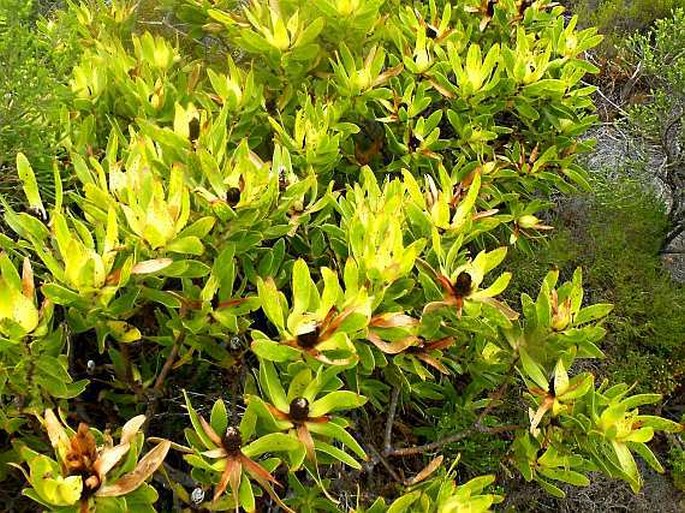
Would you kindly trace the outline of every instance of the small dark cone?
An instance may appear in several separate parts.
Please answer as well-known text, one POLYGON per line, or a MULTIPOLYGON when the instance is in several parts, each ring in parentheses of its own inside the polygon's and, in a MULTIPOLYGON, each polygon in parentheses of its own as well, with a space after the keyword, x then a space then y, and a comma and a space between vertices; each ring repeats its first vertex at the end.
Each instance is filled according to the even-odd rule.
POLYGON ((188 125, 189 131, 189 139, 192 144, 199 138, 200 132, 200 123, 198 118, 194 118, 190 120, 188 125))
POLYGON ((306 349, 310 349, 316 346, 319 340, 320 332, 320 326, 316 325, 312 331, 298 335, 297 338, 297 343, 301 348, 306 349))
POLYGON ((224 448, 229 455, 233 455, 238 453, 242 446, 242 438, 239 429, 232 426, 227 428, 226 432, 223 439, 223 444, 224 448))
POLYGON ((292 420, 296 422, 302 422, 306 421, 309 415, 309 403, 306 398, 299 397, 292 400, 290 404, 289 410, 289 414, 292 420))
POLYGON ((232 187, 227 190, 226 196, 226 201, 229 205, 229 206, 233 207, 240 201, 241 191, 238 187, 232 187))
POLYGON ((421 145, 421 141, 412 133, 410 136, 408 143, 408 147, 411 152, 415 152, 419 147, 421 145))
POLYGON ((279 179, 278 183, 280 192, 284 192, 290 184, 289 183, 286 173, 285 169, 281 168, 279 171, 279 179))
POLYGON ((498 0, 488 0, 487 8, 486 13, 488 17, 492 18, 494 15, 494 10, 495 6, 498 2, 498 0))
POLYGON ((472 280, 471 275, 467 272, 461 272, 457 277, 453 285, 453 289, 454 295, 458 298, 462 298, 466 297, 471 293, 472 289, 472 280))

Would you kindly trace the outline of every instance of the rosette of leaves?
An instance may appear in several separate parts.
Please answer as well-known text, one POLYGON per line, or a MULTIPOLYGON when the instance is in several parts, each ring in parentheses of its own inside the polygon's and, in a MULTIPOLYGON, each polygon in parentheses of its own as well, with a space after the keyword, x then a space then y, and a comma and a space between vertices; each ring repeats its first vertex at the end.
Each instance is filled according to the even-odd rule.
POLYGON ((125 281, 126 275, 111 276, 117 254, 116 248, 119 244, 118 224, 114 208, 105 209, 103 223, 94 229, 76 217, 62 212, 63 194, 59 175, 55 175, 56 185, 55 207, 51 212, 48 228, 43 222, 47 217, 33 171, 28 161, 21 154, 16 158, 25 195, 30 208, 37 212, 43 212, 41 219, 22 212, 18 213, 7 206, 4 216, 6 223, 19 237, 27 242, 48 271, 53 282, 43 286, 43 293, 53 302, 59 304, 80 303, 85 306, 90 298, 104 306, 111 300, 121 281, 125 281), (91 229, 96 233, 94 238, 91 229))
POLYGON ((43 422, 56 456, 56 460, 23 446, 19 450, 22 458, 30 468, 28 474, 23 470, 31 486, 23 493, 51 511, 75 512, 128 511, 155 512, 153 504, 157 499, 157 492, 145 482, 162 463, 171 445, 170 441, 164 440, 139 459, 143 444, 143 436, 140 430, 146 418, 141 415, 130 420, 122 427, 120 441, 115 445, 107 433, 103 434, 81 422, 76 431, 72 430, 57 417, 52 410, 46 410, 43 422))
POLYGON ((279 378, 279 371, 271 361, 260 361, 259 382, 265 398, 254 395, 247 396, 248 407, 243 422, 247 432, 284 432, 301 442, 301 452, 295 456, 292 470, 296 470, 304 460, 317 466, 317 453, 324 456, 327 463, 339 461, 357 470, 361 469, 361 465, 345 451, 335 446, 332 442, 338 442, 362 459, 366 459, 366 454, 359 444, 346 430, 350 423, 344 418, 330 413, 349 410, 360 407, 365 404, 367 398, 348 390, 341 390, 344 384, 338 375, 344 368, 340 366, 326 368, 320 367, 315 373, 308 367, 300 363, 289 364, 288 372, 293 376, 286 392, 279 378))
POLYGON ((346 365, 355 361, 357 357, 352 340, 359 337, 370 317, 371 302, 365 288, 357 286, 357 277, 351 277, 357 268, 350 264, 345 272, 347 291, 343 292, 337 275, 332 269, 320 268, 323 289, 320 293, 304 260, 299 259, 293 264, 292 279, 292 306, 288 307, 286 298, 277 288, 272 279, 258 280, 258 292, 262 309, 271 323, 276 327, 281 340, 275 342, 262 332, 253 329, 252 350, 263 359, 280 362, 299 359, 305 356, 326 364, 346 365))
MULTIPOLYGON (((492 312, 503 318, 502 322, 507 323, 518 318, 518 314, 503 302, 494 298, 505 290, 512 276, 509 272, 502 273, 494 282, 484 289, 480 288, 486 275, 502 262, 506 255, 507 247, 501 247, 491 251, 481 251, 473 259, 459 265, 457 263, 459 244, 455 243, 445 258, 445 270, 440 272, 435 271, 429 264, 424 261, 420 262, 420 269, 442 289, 442 300, 427 303, 423 311, 424 315, 438 309, 447 307, 460 318, 463 311, 472 316, 477 316, 486 304, 492 312)), ((428 284, 424 281, 424 286, 434 293, 435 287, 428 284)))
POLYGON ((224 402, 220 399, 213 406, 209 422, 196 412, 185 393, 186 403, 193 429, 186 429, 185 434, 190 447, 186 449, 185 460, 193 467, 192 474, 197 481, 214 485, 212 508, 235 508, 236 513, 242 508, 250 513, 256 509, 254 483, 258 484, 269 496, 287 512, 293 513, 292 509, 285 505, 273 489, 273 486, 281 486, 272 473, 280 464, 280 459, 272 457, 260 462, 254 460, 267 453, 292 453, 299 450, 301 445, 298 440, 283 433, 271 433, 257 438, 249 443, 245 443, 251 434, 243 423, 239 426, 230 426, 228 422, 228 413, 224 402))
POLYGON ((572 280, 557 286, 559 275, 557 270, 550 271, 543 281, 538 295, 534 301, 528 294, 522 294, 521 301, 525 324, 505 328, 503 332, 511 347, 546 367, 552 368, 564 352, 576 348, 578 357, 602 358, 604 355, 597 345, 607 332, 600 322, 612 311, 612 305, 600 303, 583 307, 582 272, 580 268, 574 272, 572 280))

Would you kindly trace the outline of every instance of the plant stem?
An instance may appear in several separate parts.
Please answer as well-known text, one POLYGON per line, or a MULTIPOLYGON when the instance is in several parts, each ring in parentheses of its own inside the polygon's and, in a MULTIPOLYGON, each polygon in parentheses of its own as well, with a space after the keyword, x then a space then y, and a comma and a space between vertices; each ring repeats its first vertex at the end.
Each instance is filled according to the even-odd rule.
POLYGON ((386 425, 383 450, 386 452, 391 450, 392 440, 392 433, 394 420, 396 413, 400 392, 399 386, 393 388, 389 409, 388 417, 386 425))
POLYGON ((165 381, 172 369, 184 340, 186 335, 186 331, 181 331, 176 339, 168 356, 159 374, 156 379, 150 392, 148 405, 145 413, 146 421, 143 429, 146 430, 149 425, 150 419, 155 414, 159 401, 161 395, 161 391, 165 381))
POLYGON ((487 434, 497 434, 510 431, 514 431, 522 427, 518 425, 504 425, 492 427, 475 426, 450 436, 431 443, 413 447, 396 449, 392 449, 383 452, 385 456, 407 456, 419 454, 435 450, 447 445, 461 440, 476 432, 487 434))
POLYGON ((182 331, 177 338, 164 364, 162 369, 157 377, 153 386, 153 391, 160 392, 164 382, 170 372, 177 357, 181 346, 185 338, 185 331, 182 331))

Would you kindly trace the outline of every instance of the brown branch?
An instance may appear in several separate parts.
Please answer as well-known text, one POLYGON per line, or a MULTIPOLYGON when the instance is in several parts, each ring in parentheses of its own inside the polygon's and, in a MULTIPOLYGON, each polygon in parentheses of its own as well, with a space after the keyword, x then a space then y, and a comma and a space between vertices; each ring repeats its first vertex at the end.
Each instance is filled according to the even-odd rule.
POLYGON ((401 387, 397 386, 393 389, 390 403, 388 417, 386 425, 384 441, 384 452, 391 450, 392 440, 392 435, 393 425, 396 413, 400 392, 400 388, 401 387))
POLYGON ((381 463, 385 468, 393 479, 398 482, 406 486, 407 486, 406 480, 401 477, 390 464, 385 458, 373 445, 369 445, 368 447, 371 453, 372 452, 374 456, 374 460, 381 463))
POLYGON ((420 454, 438 449, 451 443, 457 442, 467 437, 476 432, 487 434, 497 434, 505 432, 514 431, 522 427, 518 425, 505 425, 492 427, 475 426, 445 438, 424 445, 406 448, 392 449, 388 451, 384 451, 384 456, 407 456, 420 454))
POLYGON ((149 390, 149 400, 145 414, 146 420, 143 430, 145 431, 149 425, 150 420, 155 413, 158 405, 161 394, 161 390, 165 381, 172 369, 178 355, 181 347, 185 339, 186 334, 183 330, 175 340, 171 350, 160 372, 157 377, 151 390, 149 390))
POLYGON ((182 331, 175 341, 171 351, 168 356, 164 364, 162 369, 157 377, 153 386, 153 390, 156 392, 160 392, 165 380, 170 372, 177 357, 181 346, 185 338, 185 331, 182 331))

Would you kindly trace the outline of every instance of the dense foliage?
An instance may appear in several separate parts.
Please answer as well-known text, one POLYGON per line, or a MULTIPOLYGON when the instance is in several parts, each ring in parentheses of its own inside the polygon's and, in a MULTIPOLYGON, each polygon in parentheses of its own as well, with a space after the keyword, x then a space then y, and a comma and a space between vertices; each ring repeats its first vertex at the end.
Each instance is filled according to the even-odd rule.
POLYGON ((570 0, 567 3, 582 21, 582 26, 594 26, 605 38, 600 47, 600 52, 604 58, 616 57, 620 51, 626 38, 637 32, 643 32, 649 29, 654 22, 659 19, 668 18, 673 10, 679 7, 685 7, 684 0, 570 0))
POLYGON ((69 155, 55 167, 54 200, 48 201, 24 152, 15 161, 26 198, 25 213, 3 202, 8 233, 0 235, 0 426, 14 440, 9 456, 29 480, 25 494, 50 511, 155 511, 159 488, 146 483, 166 458, 176 457, 177 473, 190 475, 195 491, 166 472, 171 504, 214 510, 262 510, 268 502, 288 511, 446 512, 487 511, 502 499, 487 465, 464 471, 435 452, 487 436, 502 444, 503 466, 560 497, 562 483, 584 486, 595 471, 626 481, 637 492, 642 484, 634 454, 661 472, 662 467, 646 444, 657 431, 682 432, 682 424, 644 412, 661 397, 573 369, 578 360, 602 357, 603 320, 612 306, 585 300, 580 268, 560 282, 558 270, 546 274, 536 295, 521 294, 520 308, 501 299, 513 274, 497 271, 512 244, 530 253, 529 241, 549 228, 537 216, 551 193, 589 187, 576 155, 587 146, 578 139, 595 120, 584 74, 598 71, 582 57, 600 40, 593 29, 576 31, 577 18, 564 19, 563 8, 547 2, 398 2, 374 0, 255 1, 243 8, 228 1, 176 1, 154 33, 136 29, 136 5, 122 1, 70 5, 83 52, 70 77, 71 97, 60 114, 61 146, 69 155), (185 387, 186 429, 154 423, 164 395, 177 379, 185 387), (196 400, 206 386, 200 375, 229 383, 211 407, 196 400), (109 425, 109 431, 70 422, 83 401, 91 423, 109 425), (370 478, 368 488, 342 487, 341 472, 370 478), (438 425, 433 421, 447 403, 462 421, 438 425), (46 431, 53 451, 37 440, 35 417, 46 431), (154 444, 146 453, 142 430, 154 444))
POLYGON ((685 152, 683 148, 685 141, 685 56, 681 50, 685 42, 685 9, 677 9, 672 16, 656 21, 655 26, 645 33, 633 35, 627 43, 631 63, 641 69, 640 79, 644 88, 649 90, 647 101, 631 108, 628 116, 629 126, 642 145, 641 163, 661 184, 667 193, 668 213, 668 229, 661 245, 664 250, 685 231, 685 152))
POLYGON ((0 191, 7 197, 13 199, 19 183, 14 170, 15 155, 22 151, 31 159, 44 193, 52 195, 52 162, 54 157, 60 155, 59 142, 61 135, 59 118, 63 103, 69 96, 65 81, 78 57, 77 37, 73 30, 73 24, 66 13, 57 14, 54 20, 48 22, 39 16, 43 6, 35 2, 24 0, 1 0, 0 5, 0 67, 3 71, 0 76, 0 191))

